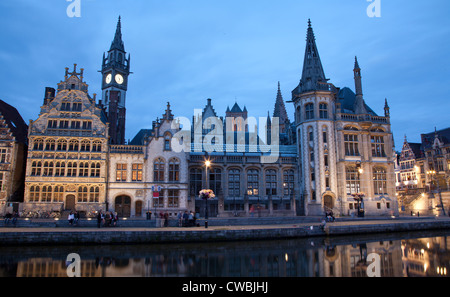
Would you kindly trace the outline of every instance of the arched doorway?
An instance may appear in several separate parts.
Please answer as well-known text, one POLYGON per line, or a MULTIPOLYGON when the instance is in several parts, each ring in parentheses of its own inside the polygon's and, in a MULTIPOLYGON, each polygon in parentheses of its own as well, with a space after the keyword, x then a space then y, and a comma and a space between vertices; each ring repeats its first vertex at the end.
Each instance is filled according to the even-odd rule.
POLYGON ((135 216, 137 217, 141 217, 142 215, 142 208, 143 202, 141 201, 136 201, 135 206, 135 216))
POLYGON ((66 198, 65 206, 65 210, 75 210, 75 195, 67 195, 66 198))
POLYGON ((329 195, 325 195, 323 199, 324 203, 324 209, 327 210, 332 210, 334 207, 334 201, 333 197, 329 195))
POLYGON ((128 196, 117 196, 115 200, 115 212, 117 212, 119 217, 130 217, 131 213, 131 198, 128 196))

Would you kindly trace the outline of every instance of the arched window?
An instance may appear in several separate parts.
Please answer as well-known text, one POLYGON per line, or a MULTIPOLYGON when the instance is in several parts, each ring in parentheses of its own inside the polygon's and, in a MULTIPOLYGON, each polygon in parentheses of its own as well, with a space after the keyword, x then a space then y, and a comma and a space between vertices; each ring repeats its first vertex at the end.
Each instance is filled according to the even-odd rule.
POLYGON ((31 202, 39 202, 40 189, 39 186, 32 186, 30 187, 29 200, 31 202))
POLYGON ((43 186, 42 191, 42 198, 41 202, 52 202, 52 187, 50 186, 43 186))
POLYGON ((57 145, 57 151, 67 151, 67 141, 65 140, 58 140, 57 145))
POLYGON ((319 106, 319 115, 320 119, 328 119, 328 104, 324 103, 320 103, 319 106))
POLYGON ((91 163, 91 175, 89 176, 94 177, 100 177, 100 166, 101 166, 99 162, 95 162, 97 163, 91 163))
POLYGON ((271 169, 270 170, 266 170, 266 195, 276 195, 277 193, 277 173, 275 170, 271 169))
POLYGON ((40 176, 41 174, 41 170, 42 164, 43 163, 34 161, 32 164, 31 172, 31 176, 40 176))
POLYGON ((360 184, 360 174, 357 169, 356 167, 350 166, 346 168, 346 187, 347 195, 351 196, 350 195, 358 193, 361 191, 360 184))
POLYGON ((53 176, 53 169, 54 163, 52 162, 46 162, 48 161, 44 162, 43 172, 42 176, 53 176))
POLYGON ((101 152, 102 147, 102 143, 99 141, 94 141, 93 143, 92 152, 101 152))
POLYGON ((79 176, 82 177, 88 177, 89 175, 89 163, 87 162, 81 162, 79 165, 79 176))
POLYGON ((178 159, 177 159, 174 158, 169 161, 169 181, 172 182, 178 182, 179 180, 180 163, 178 159))
POLYGON ((166 133, 164 136, 164 151, 171 151, 171 135, 170 133, 166 133))
POLYGON ((313 103, 309 103, 305 105, 305 119, 307 120, 314 119, 314 105, 313 103))
POLYGON ((67 169, 67 177, 75 177, 77 174, 77 163, 75 162, 68 162, 67 169))
POLYGON ((239 169, 230 169, 228 173, 228 196, 233 197, 239 197, 240 195, 240 187, 241 173, 239 169))
POLYGON ((99 187, 91 187, 90 189, 89 198, 89 202, 99 202, 99 187))
POLYGON ((90 152, 90 141, 88 140, 83 140, 81 143, 80 151, 83 152, 90 152))
POLYGON ((160 158, 157 158, 154 162, 154 181, 157 182, 164 181, 164 178, 165 164, 164 160, 160 158))
POLYGON ((65 176, 65 163, 63 162, 56 162, 55 169, 55 176, 57 177, 61 176, 65 176))
POLYGON ((33 150, 35 150, 42 151, 44 148, 44 140, 39 138, 40 139, 35 139, 34 142, 33 150))
POLYGON ((64 187, 62 186, 55 186, 54 189, 53 201, 56 202, 63 202, 64 200, 64 187))
POLYGON ((376 167, 373 170, 374 195, 380 195, 387 194, 387 176, 386 169, 381 167, 376 167))
POLYGON ((290 196, 294 194, 294 170, 290 170, 284 170, 283 173, 283 189, 284 193, 283 193, 285 197, 292 197, 290 196))
POLYGON ((69 151, 79 151, 79 141, 75 140, 70 140, 69 145, 69 151))
POLYGON ((216 195, 220 192, 221 188, 221 184, 222 174, 221 169, 217 168, 212 168, 212 169, 208 171, 209 176, 208 180, 208 184, 210 185, 206 185, 206 187, 212 190, 216 195))
POLYGON ((259 194, 259 171, 256 169, 251 169, 247 171, 247 194, 250 196, 258 196, 259 194))
POLYGON ((79 203, 86 202, 88 202, 88 188, 85 186, 80 186, 78 189, 78 199, 77 199, 79 203))
POLYGON ((46 145, 45 150, 48 151, 54 151, 55 149, 55 140, 51 139, 50 139, 46 141, 46 145))
POLYGON ((202 170, 198 168, 191 168, 189 172, 189 195, 194 198, 198 196, 200 191, 202 190, 202 170))

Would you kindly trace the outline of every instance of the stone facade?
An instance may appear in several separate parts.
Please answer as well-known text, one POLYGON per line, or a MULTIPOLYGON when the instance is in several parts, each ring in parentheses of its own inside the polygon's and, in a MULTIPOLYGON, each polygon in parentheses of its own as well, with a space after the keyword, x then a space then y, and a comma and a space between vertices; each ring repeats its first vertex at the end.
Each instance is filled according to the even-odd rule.
POLYGON ((87 213, 98 210, 105 204, 107 174, 108 128, 102 109, 96 107, 95 98, 88 95, 88 86, 83 80, 83 69, 78 73, 75 64, 73 73, 66 68, 65 79, 58 84, 57 93, 53 89, 46 97, 39 116, 35 121, 30 121, 28 137, 29 141, 26 177, 24 209, 28 211, 46 211, 77 210, 87 213))
POLYGON ((27 132, 28 127, 16 109, 0 99, 0 214, 12 213, 14 211, 18 211, 18 203, 23 201, 24 178, 25 172, 25 166, 27 150, 27 132))
POLYGON ((395 192, 395 186, 392 131, 391 133, 389 107, 385 101, 385 116, 379 116, 365 104, 362 91, 361 70, 357 60, 355 60, 354 74, 356 94, 348 88, 338 89, 325 76, 317 48, 311 23, 309 23, 307 34, 307 43, 302 76, 299 86, 292 91, 292 100, 296 111, 297 143, 298 147, 301 202, 305 207, 305 215, 321 215, 326 211, 332 211, 336 214, 349 215, 356 211, 360 215, 385 215, 398 213, 395 192), (364 194, 363 203, 357 202, 352 194, 364 194))

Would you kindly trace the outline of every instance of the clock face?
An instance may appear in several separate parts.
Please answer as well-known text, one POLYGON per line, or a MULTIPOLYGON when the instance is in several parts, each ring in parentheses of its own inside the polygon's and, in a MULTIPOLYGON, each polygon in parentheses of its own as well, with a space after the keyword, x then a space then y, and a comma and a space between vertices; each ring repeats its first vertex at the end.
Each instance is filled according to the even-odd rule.
POLYGON ((123 76, 119 74, 118 73, 115 77, 115 81, 119 84, 122 84, 124 81, 123 76))
POLYGON ((105 81, 108 85, 111 81, 112 79, 112 74, 108 74, 106 77, 105 81))

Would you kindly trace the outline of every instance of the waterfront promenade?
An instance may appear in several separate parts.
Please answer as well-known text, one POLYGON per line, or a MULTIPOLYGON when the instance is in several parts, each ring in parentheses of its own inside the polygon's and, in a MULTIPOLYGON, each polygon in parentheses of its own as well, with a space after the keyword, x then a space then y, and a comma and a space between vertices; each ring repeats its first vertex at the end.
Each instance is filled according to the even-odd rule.
POLYGON ((142 243, 149 244, 220 241, 260 240, 342 236, 340 235, 356 235, 382 233, 446 230, 450 231, 450 217, 411 217, 385 217, 349 218, 339 218, 334 222, 323 223, 323 218, 315 217, 265 218, 254 218, 212 219, 208 220, 208 228, 205 228, 204 220, 198 220, 199 227, 178 227, 176 221, 171 221, 170 227, 155 227, 160 225, 160 221, 129 219, 120 221, 118 227, 105 227, 97 228, 97 220, 81 220, 79 226, 70 226, 66 220, 19 220, 14 228, 11 223, 7 226, 0 225, 0 245, 43 245, 66 244, 77 245, 100 244, 135 244, 142 243))

